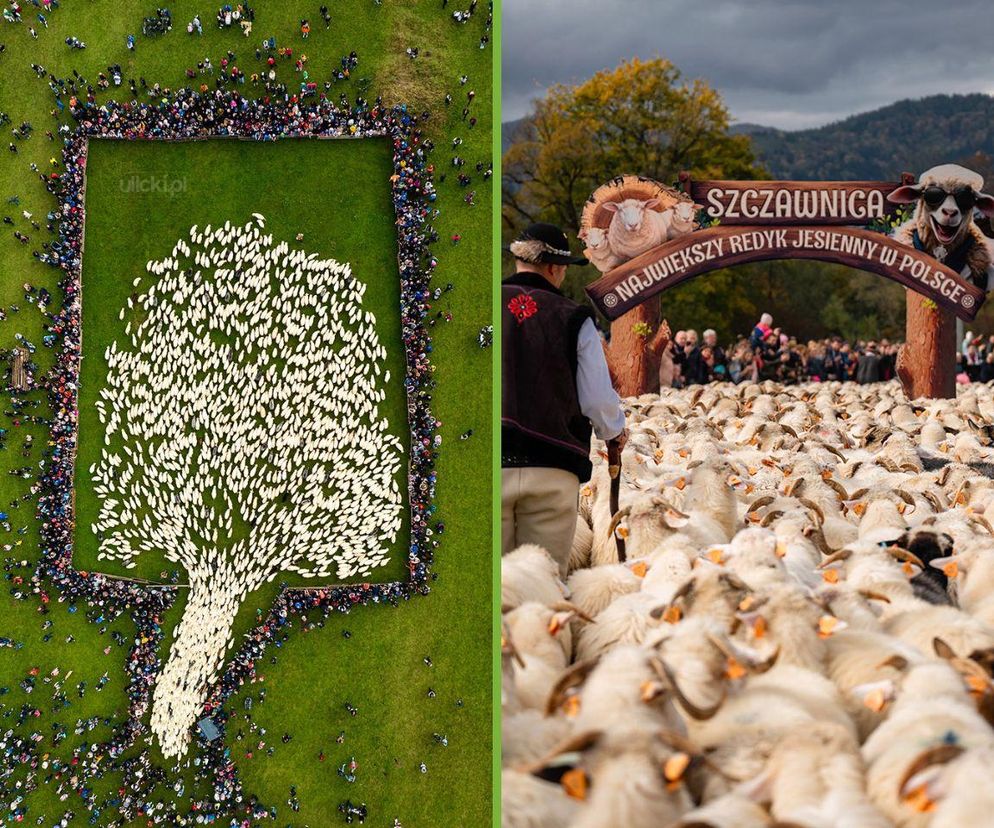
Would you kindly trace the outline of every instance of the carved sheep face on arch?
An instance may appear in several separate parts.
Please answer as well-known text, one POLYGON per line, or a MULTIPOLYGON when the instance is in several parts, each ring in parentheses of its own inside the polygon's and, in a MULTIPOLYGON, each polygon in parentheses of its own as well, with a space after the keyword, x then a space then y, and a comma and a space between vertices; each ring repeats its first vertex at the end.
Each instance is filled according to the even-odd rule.
POLYGON ((620 202, 607 202, 602 205, 604 209, 615 214, 615 219, 621 223, 625 230, 636 233, 641 227, 646 209, 654 209, 660 205, 660 199, 652 198, 644 201, 636 199, 626 199, 620 202))

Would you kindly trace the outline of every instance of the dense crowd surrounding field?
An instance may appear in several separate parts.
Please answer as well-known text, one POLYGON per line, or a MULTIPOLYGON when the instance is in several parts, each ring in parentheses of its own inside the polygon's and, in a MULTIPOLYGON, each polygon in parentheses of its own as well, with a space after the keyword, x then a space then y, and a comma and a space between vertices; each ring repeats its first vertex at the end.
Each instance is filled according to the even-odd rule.
MULTIPOLYGON (((477 334, 489 320, 492 181, 481 173, 491 159, 491 59, 484 4, 462 25, 438 2, 350 0, 332 5, 327 29, 316 2, 270 5, 257 9, 250 36, 214 25, 217 8, 182 2, 170 6, 174 29, 156 38, 141 35, 142 19, 156 10, 133 4, 64 1, 58 8, 23 7, 20 22, 0 21, 0 111, 8 115, 0 158, 0 215, 11 217, 0 233, 0 348, 31 342, 39 380, 51 366, 58 341, 45 341, 47 319, 34 301, 41 287, 57 296, 58 273, 30 255, 55 238, 45 216, 57 206, 37 176, 59 171, 61 125, 74 123, 58 111, 47 73, 71 81, 75 72, 92 82, 119 63, 123 84, 95 94, 100 100, 129 100, 128 80, 153 86, 213 85, 216 75, 196 71, 208 55, 217 72, 229 49, 247 76, 264 70, 266 37, 295 54, 277 58, 277 78, 294 93, 306 77, 322 89, 353 50, 359 62, 347 79, 331 81, 328 98, 362 95, 433 112, 425 132, 436 145, 438 286, 454 285, 435 305, 441 315, 432 329, 438 385, 431 402, 444 439, 438 467, 438 517, 445 524, 432 592, 399 608, 371 607, 298 626, 266 654, 259 681, 241 688, 225 738, 247 794, 276 810, 275 825, 337 825, 340 802, 366 803, 371 825, 481 825, 490 823, 491 719, 489 612, 467 613, 466 607, 490 608, 490 539, 489 506, 491 351, 479 348, 477 334), (470 184, 460 187, 451 159, 465 157, 470 184), (196 14, 203 21, 203 36, 184 30, 196 14), (70 49, 65 38, 78 38, 87 48, 70 49), (310 37, 300 36, 303 18, 310 19, 310 37), (126 49, 127 34, 136 35, 136 51, 126 49)), ((97 507, 85 472, 99 456, 101 428, 93 407, 105 369, 104 348, 123 334, 120 312, 148 260, 162 259, 193 224, 241 223, 264 213, 274 234, 320 256, 348 263, 368 288, 366 298, 393 371, 383 411, 406 446, 396 267, 397 243, 389 192, 390 152, 382 140, 363 141, 205 142, 193 144, 93 142, 89 156, 78 474, 76 484, 78 566, 123 575, 125 570, 97 557, 97 542, 88 528, 97 507)), ((35 483, 48 441, 45 394, 36 390, 3 400, 0 505, 10 529, 0 530, 7 587, 0 603, 0 730, 33 738, 41 766, 6 752, 0 762, 0 795, 13 816, 47 825, 117 824, 130 781, 118 772, 86 781, 55 769, 83 746, 103 741, 128 712, 124 667, 136 629, 125 616, 107 624, 100 609, 61 602, 49 586, 45 604, 30 583, 39 545, 35 483), (93 793, 102 806, 88 813, 83 800, 93 793)), ((135 756, 146 748, 167 773, 147 798, 177 807, 211 793, 194 749, 176 770, 152 742, 131 748, 135 756)), ((235 626, 237 636, 267 610, 288 575, 249 595, 235 626)), ((390 560, 374 577, 383 580, 403 577, 406 534, 402 531, 390 560)), ((128 574, 168 583, 174 568, 150 557, 128 574)), ((183 602, 162 618, 164 655, 183 602)), ((247 97, 263 93, 250 82, 229 86, 247 97)), ((131 824, 148 824, 156 815, 138 814, 131 824)))

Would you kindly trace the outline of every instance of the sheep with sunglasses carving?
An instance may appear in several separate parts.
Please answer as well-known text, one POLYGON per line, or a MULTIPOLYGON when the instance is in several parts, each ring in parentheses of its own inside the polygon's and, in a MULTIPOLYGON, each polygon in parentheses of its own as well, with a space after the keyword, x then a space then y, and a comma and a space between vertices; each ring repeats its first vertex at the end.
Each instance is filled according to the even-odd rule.
POLYGON ((994 290, 994 260, 989 242, 973 221, 974 210, 978 210, 989 217, 994 216, 994 196, 981 192, 984 182, 981 175, 959 165, 947 164, 934 167, 921 174, 917 183, 900 187, 887 196, 892 203, 916 205, 912 218, 895 228, 893 235, 896 240, 930 254, 982 289, 994 290))

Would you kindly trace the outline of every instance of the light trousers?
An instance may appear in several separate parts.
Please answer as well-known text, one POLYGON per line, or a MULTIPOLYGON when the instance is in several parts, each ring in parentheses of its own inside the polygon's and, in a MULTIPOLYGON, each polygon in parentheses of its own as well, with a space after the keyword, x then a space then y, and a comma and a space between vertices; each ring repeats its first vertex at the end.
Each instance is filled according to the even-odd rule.
POLYGON ((571 547, 576 526, 579 488, 579 480, 575 474, 557 468, 502 468, 502 556, 523 544, 536 544, 546 549, 559 566, 562 579, 566 578, 571 547))

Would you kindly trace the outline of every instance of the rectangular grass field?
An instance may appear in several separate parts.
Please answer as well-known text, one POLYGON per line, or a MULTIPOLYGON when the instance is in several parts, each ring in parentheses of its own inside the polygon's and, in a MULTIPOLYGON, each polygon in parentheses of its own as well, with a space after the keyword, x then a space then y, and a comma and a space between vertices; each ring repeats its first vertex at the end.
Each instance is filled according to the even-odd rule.
MULTIPOLYGON (((119 317, 130 296, 158 278, 146 271, 146 262, 167 257, 178 239, 187 239, 191 226, 245 225, 256 212, 266 217, 266 233, 296 249, 351 265, 354 278, 367 285, 362 307, 375 315, 377 335, 388 356, 384 367, 392 374, 380 412, 409 452, 404 374, 405 360, 401 337, 396 233, 389 178, 392 173, 390 144, 386 138, 360 139, 290 139, 277 142, 225 139, 180 143, 91 140, 87 168, 85 248, 82 279, 83 351, 80 381, 78 451, 75 475, 76 517, 75 565, 80 569, 160 581, 176 568, 162 556, 142 555, 128 571, 119 562, 98 559, 99 540, 90 528, 101 508, 88 473, 104 448, 104 430, 95 406, 107 377, 106 347, 116 341, 119 349, 130 349, 124 328, 135 312, 119 317)), ((403 463, 396 480, 404 498, 404 522, 391 551, 390 562, 362 580, 388 581, 405 579, 409 529, 406 467, 403 463)), ((322 582, 287 573, 283 580, 291 584, 318 585, 322 582)))

